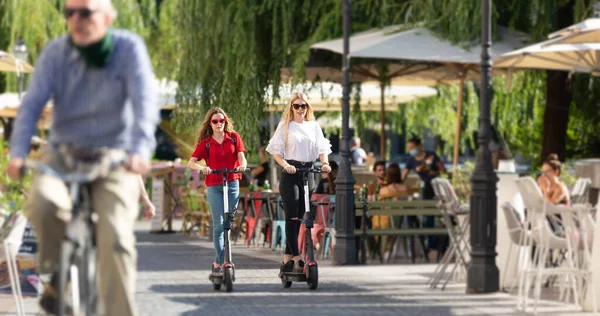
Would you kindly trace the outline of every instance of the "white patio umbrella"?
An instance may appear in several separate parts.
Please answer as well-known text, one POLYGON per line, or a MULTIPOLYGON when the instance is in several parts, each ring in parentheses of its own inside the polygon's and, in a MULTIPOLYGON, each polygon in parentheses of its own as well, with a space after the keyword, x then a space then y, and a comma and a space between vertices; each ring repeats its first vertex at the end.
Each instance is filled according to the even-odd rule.
POLYGON ((35 69, 31 65, 24 61, 20 60, 16 58, 12 55, 3 51, 0 51, 0 72, 21 72, 30 73, 35 69))
POLYGON ((590 18, 575 24, 568 27, 552 33, 547 36, 552 40, 548 42, 548 45, 555 44, 571 44, 594 43, 600 43, 600 18, 590 18))
MULTIPOLYGON (((351 65, 351 73, 358 76, 358 80, 365 78, 374 81, 381 81, 381 76, 386 75, 393 85, 398 84, 429 85, 460 83, 457 111, 457 129, 454 154, 454 162, 456 166, 458 159, 460 120, 462 109, 462 93, 465 80, 478 79, 480 70, 480 50, 476 44, 467 49, 431 34, 428 30, 421 28, 406 30, 403 25, 395 25, 386 28, 368 31, 356 34, 350 38, 350 58, 356 60, 351 65), (381 74, 378 67, 381 62, 388 63, 388 74, 381 74)), ((525 34, 499 27, 498 32, 503 41, 494 42, 490 50, 492 56, 498 56, 522 46, 527 38, 525 34)), ((337 39, 314 44, 310 47, 315 50, 332 52, 341 55, 343 51, 343 39, 337 39)), ((313 76, 320 74, 317 67, 311 70, 313 76)), ((382 118, 382 150, 384 145, 383 116, 382 118)), ((383 114, 385 103, 381 103, 383 114)), ((497 69, 493 74, 498 74, 497 69)))
POLYGON ((500 56, 492 61, 495 68, 505 68, 509 70, 520 69, 545 69, 580 72, 591 72, 595 75, 600 74, 600 65, 599 61, 600 43, 594 44, 556 44, 555 40, 551 40, 540 43, 534 44, 500 56))
MULTIPOLYGON (((296 84, 298 85, 284 84, 280 85, 280 97, 272 101, 272 86, 267 92, 267 96, 268 102, 275 105, 268 108, 268 111, 283 111, 287 107, 289 98, 292 92, 297 91, 301 91, 305 93, 314 111, 341 111, 342 85, 331 82, 321 82, 313 84, 296 84)), ((385 103, 389 105, 386 109, 388 111, 397 111, 397 104, 409 102, 417 98, 433 96, 437 94, 437 90, 427 86, 386 86, 384 95, 385 103)), ((360 94, 360 107, 361 111, 380 111, 381 89, 379 85, 373 84, 362 84, 360 94)), ((351 99, 357 94, 357 91, 351 91, 351 99)))
MULTIPOLYGON (((305 93, 314 111, 341 111, 342 85, 331 82, 319 82, 312 84, 280 84, 279 99, 273 99, 273 90, 271 86, 267 91, 267 102, 272 105, 266 110, 270 112, 270 133, 273 134, 275 127, 274 112, 283 112, 287 106, 288 99, 293 91, 301 91, 305 93)), ((389 86, 385 88, 385 94, 381 95, 381 90, 379 85, 371 84, 365 84, 361 85, 360 104, 361 111, 380 111, 379 105, 383 97, 386 103, 390 105, 384 109, 390 111, 397 111, 399 103, 405 103, 418 98, 433 96, 437 94, 437 90, 433 88, 425 86, 389 86)), ((356 91, 351 91, 351 97, 355 97, 356 91)))

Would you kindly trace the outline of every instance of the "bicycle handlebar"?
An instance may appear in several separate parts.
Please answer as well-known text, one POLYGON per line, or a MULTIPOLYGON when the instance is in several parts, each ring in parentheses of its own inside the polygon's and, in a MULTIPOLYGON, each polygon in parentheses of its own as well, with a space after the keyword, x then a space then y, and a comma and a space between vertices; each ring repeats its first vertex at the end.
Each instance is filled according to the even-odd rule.
MULTIPOLYGON (((84 183, 91 182, 97 178, 99 172, 85 173, 80 173, 76 172, 64 173, 59 172, 47 165, 38 161, 26 159, 21 171, 21 175, 24 175, 27 171, 29 169, 35 170, 59 179, 65 182, 76 183, 84 183)), ((110 170, 120 166, 125 164, 126 160, 119 160, 114 162, 110 166, 110 170)))

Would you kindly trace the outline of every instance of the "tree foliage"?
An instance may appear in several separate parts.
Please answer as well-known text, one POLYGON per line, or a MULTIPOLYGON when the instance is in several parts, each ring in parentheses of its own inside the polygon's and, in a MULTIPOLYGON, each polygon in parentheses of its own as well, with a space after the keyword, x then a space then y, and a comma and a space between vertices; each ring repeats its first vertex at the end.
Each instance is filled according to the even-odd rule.
MULTIPOLYGON (((236 122, 236 127, 250 146, 257 144, 263 110, 270 101, 266 99, 266 91, 273 85, 276 93, 281 81, 280 68, 291 67, 296 75, 302 74, 310 53, 310 45, 315 42, 340 37, 342 33, 341 0, 113 0, 119 13, 115 25, 138 32, 146 39, 158 77, 176 80, 180 84, 177 99, 180 107, 173 116, 172 123, 180 131, 195 132, 207 108, 218 106, 224 108, 236 122)), ((479 43, 481 26, 480 15, 481 1, 446 0, 353 0, 352 5, 352 32, 403 23, 408 27, 425 26, 438 36, 465 47, 479 43)), ((494 78, 493 122, 504 135, 512 149, 527 158, 533 158, 539 153, 545 100, 545 71, 529 71, 514 74, 510 90, 504 77, 494 78)), ((29 50, 29 62, 34 62, 45 44, 66 31, 62 12, 63 0, 0 0, 1 34, 0 43, 10 51, 18 37, 22 36, 29 50)), ((547 34, 557 29, 557 11, 566 6, 572 7, 573 21, 580 21, 592 15, 594 0, 502 0, 493 1, 493 24, 506 26, 528 33, 533 41, 544 40, 547 34)), ((452 144, 454 139, 458 88, 454 87, 440 87, 438 97, 419 100, 399 107, 399 113, 386 113, 388 123, 398 132, 422 134, 427 127, 440 137, 444 143, 452 144)), ((567 153, 571 158, 597 154, 599 141, 593 127, 598 126, 600 106, 595 97, 599 82, 586 74, 573 75, 573 96, 568 133, 567 153)), ((465 84, 461 132, 461 148, 474 147, 478 123, 478 81, 465 84)), ((354 99, 352 110, 355 128, 359 134, 379 119, 379 114, 362 112, 354 99)), ((7 73, 8 90, 16 90, 16 76, 7 73)), ((443 146, 440 153, 449 154, 452 146, 443 146)), ((495 34, 493 40, 502 40, 495 34)))
MULTIPOLYGON (((8 36, 8 52, 12 50, 18 38, 22 37, 28 51, 28 62, 34 64, 42 50, 48 43, 66 32, 66 25, 63 15, 64 0, 5 0, 0 3, 2 23, 1 28, 8 36)), ((118 28, 126 28, 139 34, 147 40, 155 34, 153 30, 157 28, 155 0, 112 0, 118 12, 117 17, 113 25, 118 28)), ((8 82, 7 90, 16 91, 17 77, 8 73, 6 77, 8 82)), ((152 41, 155 45, 159 45, 158 41, 152 41)), ((149 49, 153 51, 154 46, 149 49)))

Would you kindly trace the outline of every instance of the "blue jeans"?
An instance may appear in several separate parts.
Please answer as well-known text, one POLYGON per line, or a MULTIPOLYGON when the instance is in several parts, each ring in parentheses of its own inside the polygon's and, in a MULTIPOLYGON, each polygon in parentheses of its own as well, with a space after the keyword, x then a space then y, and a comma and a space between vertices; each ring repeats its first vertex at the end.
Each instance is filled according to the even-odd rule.
MULTIPOLYGON (((209 186, 207 189, 207 197, 210 208, 212 220, 213 239, 216 256, 215 262, 219 264, 224 264, 224 226, 223 228, 224 219, 223 186, 219 185, 215 186, 209 186)), ((229 212, 235 213, 237 207, 239 196, 239 181, 228 182, 228 194, 229 212)))

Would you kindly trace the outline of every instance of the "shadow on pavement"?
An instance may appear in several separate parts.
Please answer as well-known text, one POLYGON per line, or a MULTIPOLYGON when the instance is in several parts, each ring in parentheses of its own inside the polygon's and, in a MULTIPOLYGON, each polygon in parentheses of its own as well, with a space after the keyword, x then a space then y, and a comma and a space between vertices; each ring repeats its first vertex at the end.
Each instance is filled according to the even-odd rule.
POLYGON ((288 316, 295 315, 374 315, 435 315, 446 316, 455 315, 451 310, 452 306, 429 306, 424 309, 420 306, 424 303, 415 300, 397 299, 378 293, 370 294, 371 290, 359 288, 343 283, 327 283, 315 291, 311 291, 303 285, 296 285, 289 289, 284 289, 280 286, 270 285, 262 289, 257 289, 255 285, 244 284, 234 285, 234 292, 228 293, 221 291, 218 295, 204 296, 188 296, 168 297, 173 301, 197 307, 179 315, 284 315, 288 316), (422 310, 424 311, 415 313, 415 310, 422 310))
MULTIPOLYGON (((205 239, 190 237, 179 234, 153 234, 146 232, 136 232, 138 257, 145 260, 138 260, 138 271, 164 271, 209 269, 215 258, 215 254, 212 243, 205 239)), ((278 269, 280 264, 281 256, 280 252, 272 252, 263 248, 247 248, 241 245, 237 245, 232 247, 232 257, 237 269, 278 269)))

